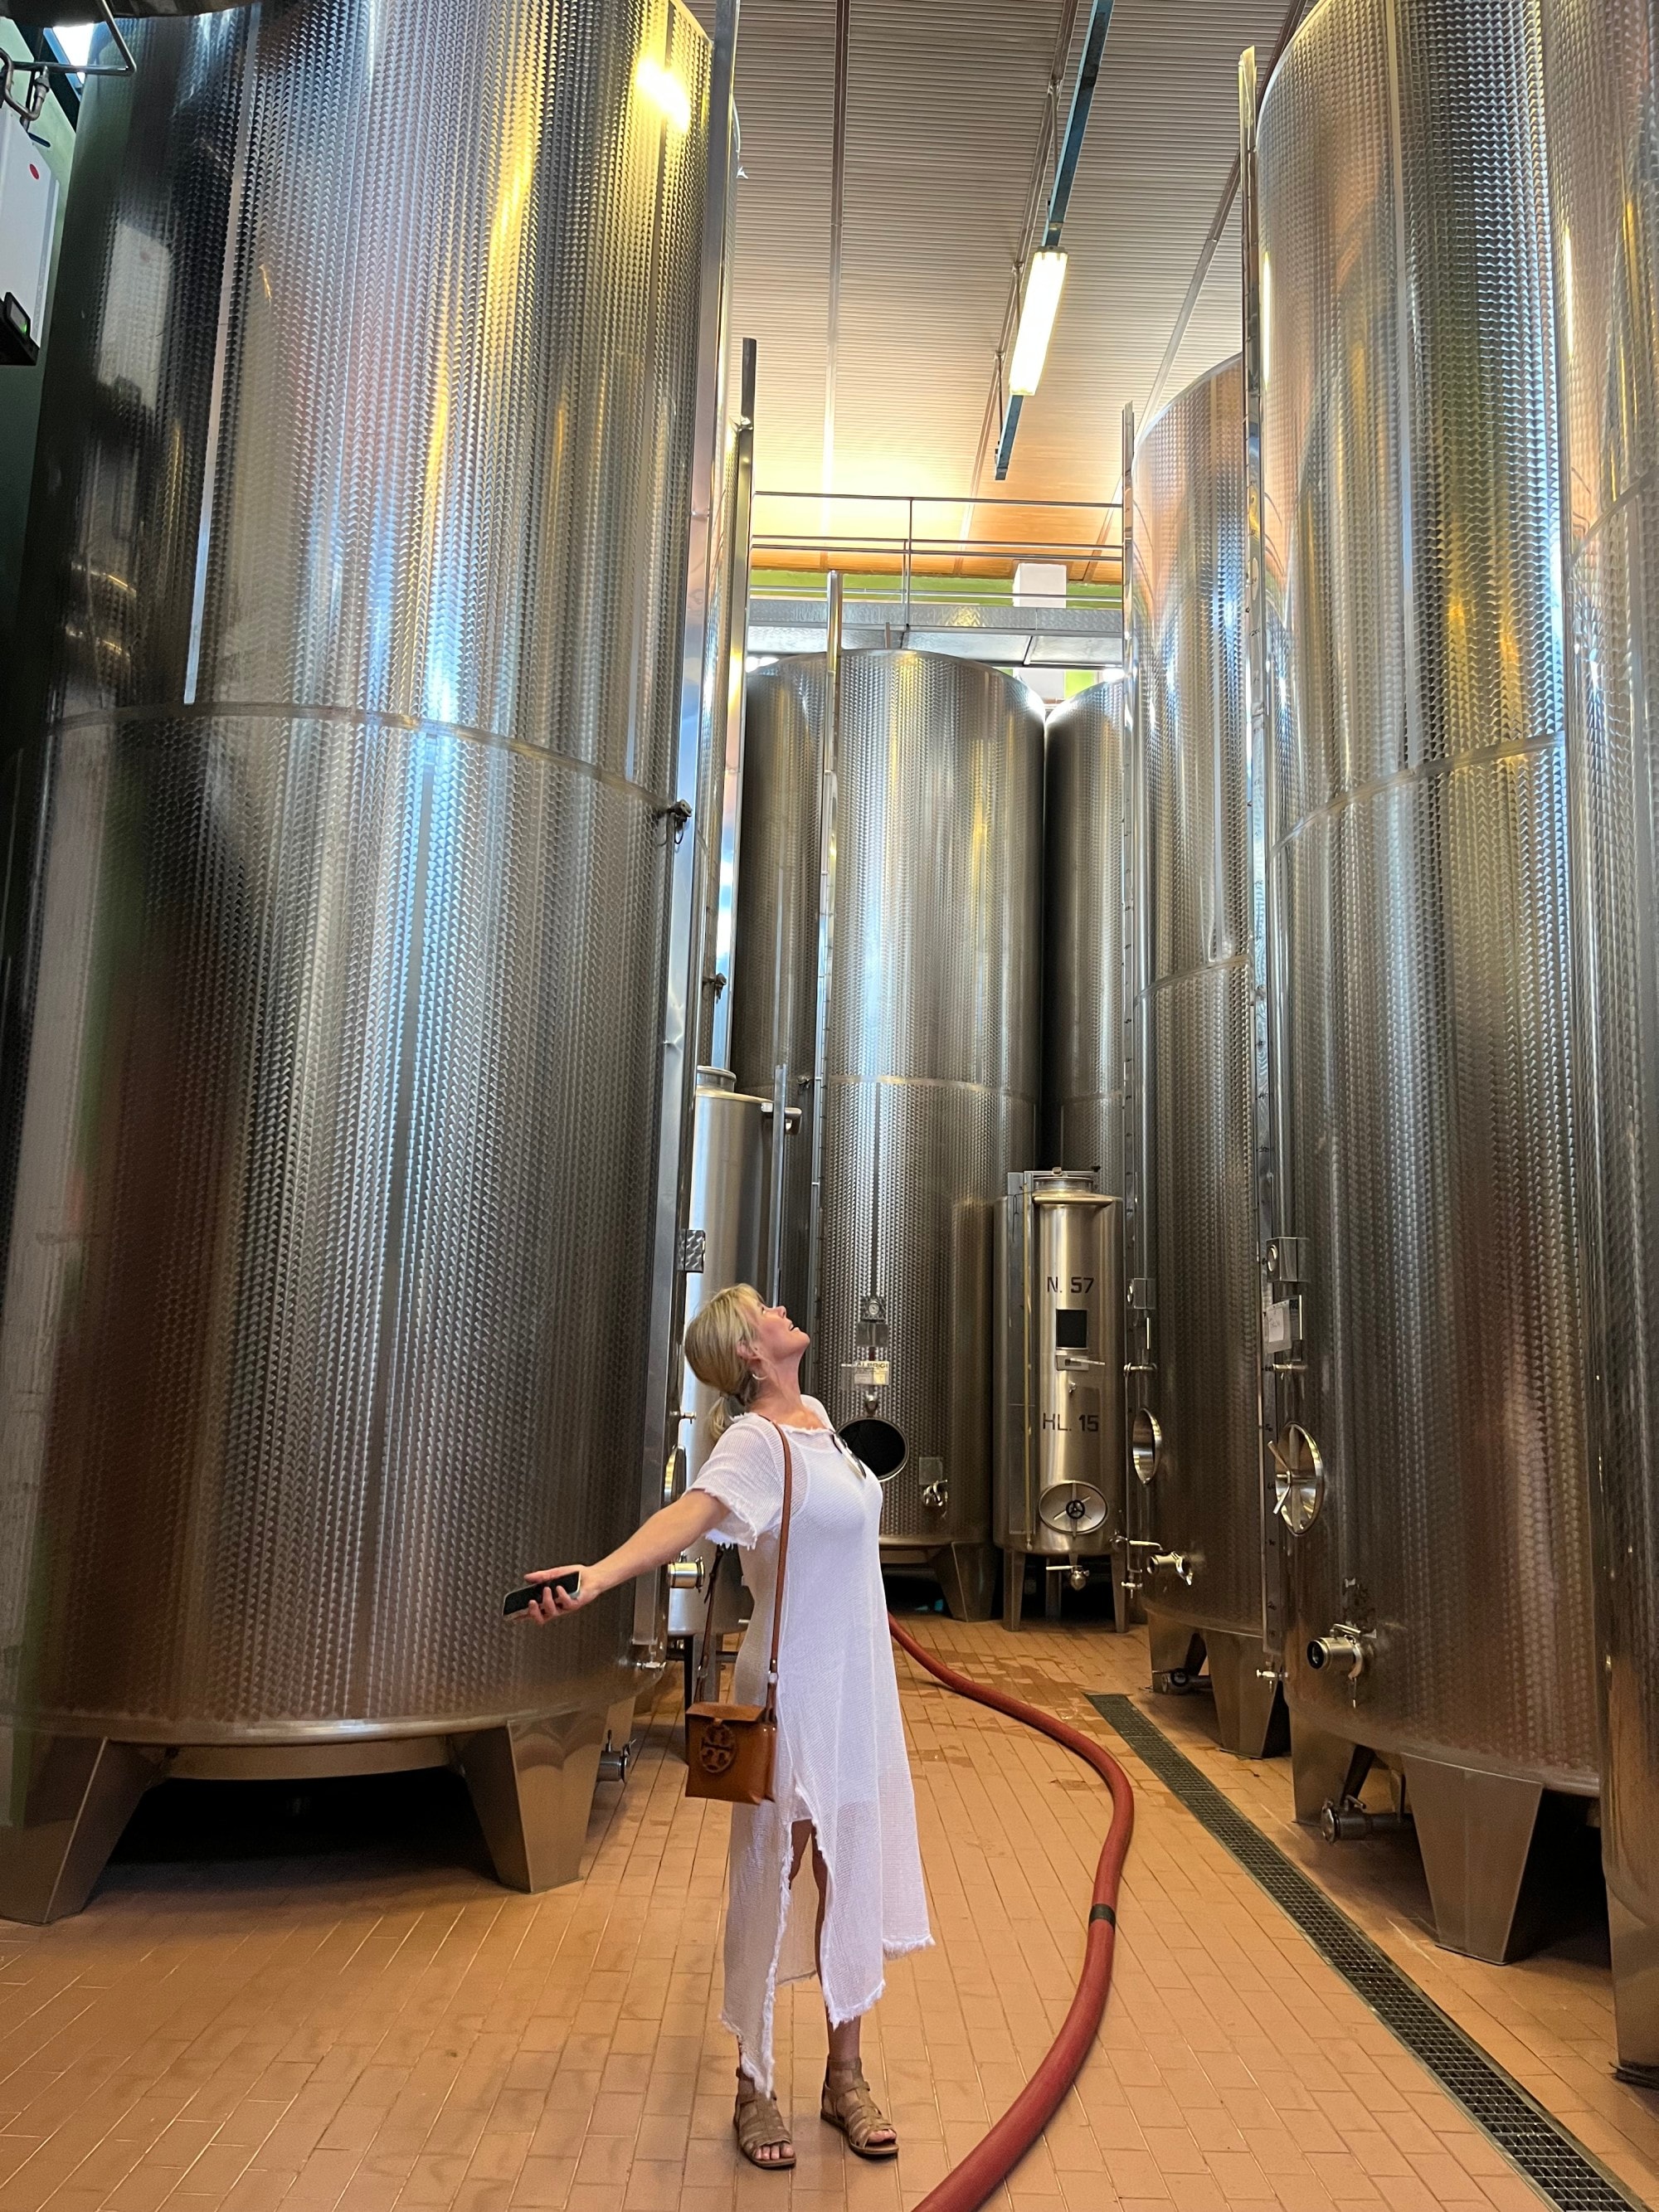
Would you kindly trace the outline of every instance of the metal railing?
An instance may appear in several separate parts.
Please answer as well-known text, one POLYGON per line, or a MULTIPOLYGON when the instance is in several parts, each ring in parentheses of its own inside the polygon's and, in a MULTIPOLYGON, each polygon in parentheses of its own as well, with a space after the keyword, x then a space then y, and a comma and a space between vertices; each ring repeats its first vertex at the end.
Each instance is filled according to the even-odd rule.
POLYGON ((1024 562, 1065 566, 1065 598, 1042 604, 1097 605, 1121 584, 1121 510, 1117 502, 984 497, 951 499, 937 495, 756 490, 752 549, 755 598, 800 597, 799 583, 783 584, 759 572, 781 570, 814 576, 835 569, 846 576, 848 596, 869 596, 869 579, 896 577, 907 614, 912 602, 962 598, 964 586, 977 586, 972 595, 998 599, 1004 595, 984 586, 1006 581, 1011 598, 1015 569, 1024 562))

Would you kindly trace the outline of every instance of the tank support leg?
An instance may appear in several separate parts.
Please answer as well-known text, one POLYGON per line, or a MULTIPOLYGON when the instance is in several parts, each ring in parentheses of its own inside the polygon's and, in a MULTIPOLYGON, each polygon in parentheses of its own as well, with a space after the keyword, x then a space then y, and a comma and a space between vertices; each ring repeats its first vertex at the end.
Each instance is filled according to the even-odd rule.
POLYGON ((1183 1690, 1188 1682, 1171 1679, 1178 1675, 1195 1680, 1200 1669, 1205 1646, 1202 1638, 1186 1622, 1176 1620, 1149 1608, 1146 1614, 1152 1687, 1156 1691, 1183 1690))
POLYGON ((606 1745, 612 1753, 626 1754, 631 1744, 635 1730, 637 1699, 630 1695, 608 1708, 605 1718, 606 1745))
POLYGON ((1004 1597, 1003 1613, 1005 1629, 1012 1632, 1019 1629, 1022 1612, 1026 1554, 1008 1549, 1003 1555, 1004 1597))
POLYGON ((1257 1759, 1284 1749, 1289 1741, 1282 1697, 1276 1677, 1262 1680, 1265 1656, 1258 1637, 1207 1631, 1205 1638, 1220 1741, 1224 1747, 1243 1758, 1257 1759))
POLYGON ((1327 1802, 1340 1803, 1346 1796, 1358 1793, 1373 1762, 1370 1752, 1346 1739, 1325 1732, 1298 1715, 1291 1719, 1291 1741, 1295 1815, 1298 1822, 1316 1823, 1327 1802))
POLYGON ((1648 2088, 1659 2089, 1659 1925, 1631 1911, 1609 1887, 1607 1898, 1616 2019, 1617 2074, 1621 2078, 1648 2088))
MULTIPOLYGON (((161 1777, 157 1761, 145 1749, 103 1738, 19 1735, 9 1740, 12 1765, 9 1791, 10 1821, 0 1826, 0 1917, 45 1925, 82 1910, 140 1797, 161 1777)), ((0 1751, 8 1747, 9 1738, 0 1732, 0 1751)))
POLYGON ((509 1723, 456 1740, 455 1750, 499 1880, 506 1887, 537 1893, 577 1879, 609 1717, 603 1708, 555 1718, 509 1723))
POLYGON ((933 1564, 952 1619, 977 1621, 990 1620, 994 1606, 997 1553, 990 1543, 949 1545, 935 1555, 933 1564))
POLYGON ((1500 1964, 1516 1954, 1518 1906, 1543 1793, 1540 1784, 1408 1756, 1403 1762, 1407 1793, 1435 1914, 1437 1941, 1450 1950, 1500 1964))

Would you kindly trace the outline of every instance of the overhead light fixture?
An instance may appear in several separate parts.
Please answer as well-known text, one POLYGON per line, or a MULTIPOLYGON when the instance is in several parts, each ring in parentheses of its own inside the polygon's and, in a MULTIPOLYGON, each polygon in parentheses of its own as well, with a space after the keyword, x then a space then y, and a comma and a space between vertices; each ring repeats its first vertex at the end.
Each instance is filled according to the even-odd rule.
POLYGON ((690 101, 688 89, 674 73, 650 56, 641 55, 636 65, 633 80, 637 91, 654 106, 673 129, 683 133, 689 128, 690 118, 690 101))
POLYGON ((1041 251, 1032 257, 1011 363, 1009 382, 1011 394, 1023 398, 1035 394, 1038 387, 1064 283, 1068 256, 1062 251, 1041 251))

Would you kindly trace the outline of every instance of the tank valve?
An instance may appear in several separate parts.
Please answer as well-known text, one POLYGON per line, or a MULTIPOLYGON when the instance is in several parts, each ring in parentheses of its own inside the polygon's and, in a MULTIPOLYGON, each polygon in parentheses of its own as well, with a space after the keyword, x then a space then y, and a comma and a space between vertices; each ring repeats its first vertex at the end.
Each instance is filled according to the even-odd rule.
POLYGON ((1322 1808, 1319 1818, 1320 1832, 1327 1843, 1363 1839, 1379 1833, 1400 1832, 1411 1825, 1408 1815, 1400 1810, 1370 1810, 1351 1797, 1340 1802, 1328 1801, 1322 1808))
POLYGON ((670 1563, 667 1569, 667 1579, 670 1589, 702 1591, 705 1582, 705 1564, 701 1559, 683 1556, 670 1563))
POLYGON ((920 1496, 923 1505, 928 1510, 941 1511, 945 1510, 948 1503, 948 1486, 942 1479, 927 1483, 922 1489, 920 1496))
POLYGON ((1370 1656, 1369 1641, 1359 1630, 1347 1624, 1337 1624, 1327 1635, 1311 1639, 1305 1652, 1309 1667, 1317 1672, 1331 1667, 1345 1669, 1347 1680, 1357 1680, 1364 1671, 1370 1656))
MULTIPOLYGON (((1194 1580, 1194 1565, 1190 1557, 1183 1553, 1162 1550, 1154 1540, 1131 1539, 1127 1546, 1132 1554, 1138 1553, 1146 1555, 1140 1564, 1153 1571, 1169 1571, 1186 1586, 1191 1587, 1194 1580)), ((1126 1580, 1126 1587, 1139 1587, 1126 1580)))
POLYGON ((1081 1592, 1088 1587, 1089 1577, 1087 1570, 1074 1565, 1071 1569, 1068 1577, 1069 1586, 1075 1592, 1081 1592))

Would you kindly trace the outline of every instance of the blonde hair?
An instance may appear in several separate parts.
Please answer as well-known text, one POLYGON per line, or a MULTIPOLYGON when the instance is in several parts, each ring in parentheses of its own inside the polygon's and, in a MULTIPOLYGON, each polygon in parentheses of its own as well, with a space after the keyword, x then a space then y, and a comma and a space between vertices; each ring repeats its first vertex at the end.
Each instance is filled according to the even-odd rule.
POLYGON ((757 1291, 749 1284, 737 1284, 725 1288, 704 1304, 684 1330, 684 1348, 687 1360, 702 1383, 720 1393, 707 1416, 708 1441, 715 1443, 733 1420, 747 1411, 756 1388, 756 1376, 741 1349, 750 1340, 765 1306, 757 1291))

